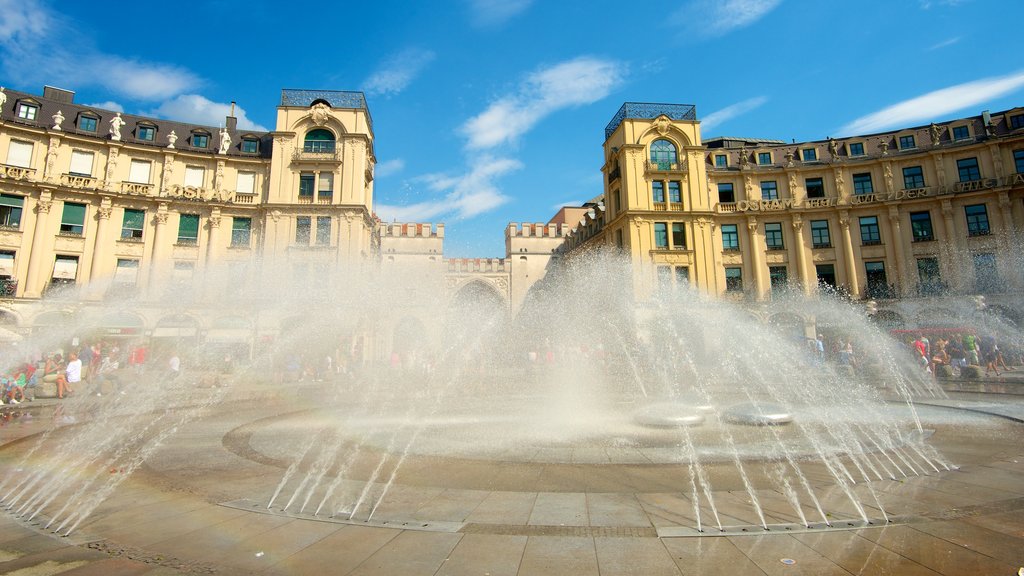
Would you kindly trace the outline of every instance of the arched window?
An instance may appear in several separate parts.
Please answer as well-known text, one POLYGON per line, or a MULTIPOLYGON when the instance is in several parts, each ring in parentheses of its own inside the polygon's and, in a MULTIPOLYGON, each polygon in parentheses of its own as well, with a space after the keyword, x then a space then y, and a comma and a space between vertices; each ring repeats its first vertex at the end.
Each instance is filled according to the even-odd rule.
POLYGON ((322 153, 327 152, 334 152, 335 148, 335 137, 330 131, 323 129, 314 129, 307 133, 304 142, 304 152, 322 153))
POLYGON ((650 160, 652 164, 656 165, 658 169, 665 170, 671 169, 671 165, 677 163, 677 153, 675 145, 670 141, 663 139, 653 141, 650 147, 650 160))

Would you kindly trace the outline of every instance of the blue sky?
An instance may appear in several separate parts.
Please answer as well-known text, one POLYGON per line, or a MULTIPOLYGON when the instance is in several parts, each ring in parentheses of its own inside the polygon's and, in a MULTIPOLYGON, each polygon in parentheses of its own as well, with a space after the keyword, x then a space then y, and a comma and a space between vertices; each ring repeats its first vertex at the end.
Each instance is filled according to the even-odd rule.
POLYGON ((291 3, 283 14, 280 2, 222 1, 173 4, 164 2, 0 0, 0 85, 39 94, 45 83, 77 91, 76 102, 188 121, 221 124, 231 100, 237 101, 240 124, 272 129, 281 88, 365 90, 374 122, 377 155, 376 210, 384 220, 446 222, 446 256, 497 257, 504 254, 503 231, 509 222, 548 220, 561 204, 582 202, 601 193, 602 130, 624 100, 695 104, 705 134, 804 140, 878 131, 1024 105, 1024 51, 1011 23, 1024 19, 1024 2, 1013 0, 902 0, 847 2, 780 0, 693 0, 629 3, 594 0, 464 0, 291 3))

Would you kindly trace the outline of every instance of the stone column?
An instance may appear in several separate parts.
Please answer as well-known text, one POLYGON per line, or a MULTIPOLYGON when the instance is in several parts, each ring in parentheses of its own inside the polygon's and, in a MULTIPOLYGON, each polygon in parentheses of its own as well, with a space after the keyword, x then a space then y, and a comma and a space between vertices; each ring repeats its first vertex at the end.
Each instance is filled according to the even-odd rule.
POLYGON ((754 278, 756 292, 755 296, 757 300, 763 299, 767 293, 767 288, 765 284, 763 256, 763 245, 760 240, 759 227, 756 217, 749 215, 747 222, 752 274, 754 278))
MULTIPOLYGON (((90 278, 92 286, 102 286, 96 283, 103 266, 103 257, 109 255, 110 251, 105 249, 105 245, 109 223, 112 213, 112 198, 104 195, 101 199, 101 204, 97 211, 97 223, 90 269, 90 278)), ((93 295, 97 299, 102 297, 102 294, 98 293, 93 295)))
POLYGON ((962 292, 964 288, 961 267, 963 263, 962 240, 957 233, 953 215, 953 207, 950 200, 942 200, 941 204, 942 218, 944 230, 944 236, 941 243, 946 257, 942 259, 940 266, 943 276, 948 279, 949 285, 957 292, 962 292))
POLYGON ((216 252, 220 243, 220 230, 222 218, 219 208, 214 208, 208 220, 208 228, 209 230, 207 242, 206 263, 208 265, 212 264, 216 259, 216 252))
MULTIPOLYGON (((166 261, 166 254, 168 241, 167 234, 167 224, 169 216, 167 203, 160 203, 154 219, 154 227, 153 244, 149 267, 148 287, 152 288, 152 296, 160 298, 159 289, 165 280, 164 267, 166 261)), ((140 288, 147 287, 140 284, 140 288)))
POLYGON ((896 276, 899 283, 897 289, 900 294, 905 295, 910 294, 910 287, 907 282, 907 267, 906 248, 900 225, 899 208, 896 206, 890 206, 888 212, 889 219, 895 258, 896 276))
POLYGON ((43 191, 35 207, 36 219, 28 268, 24 296, 28 298, 37 298, 41 296, 43 289, 46 285, 46 278, 41 276, 45 260, 50 261, 50 251, 45 250, 46 244, 49 214, 52 206, 52 196, 50 191, 43 191))
MULTIPOLYGON (((815 287, 816 283, 808 280, 808 267, 806 259, 806 247, 803 235, 804 223, 800 214, 794 214, 792 223, 796 253, 796 259, 798 278, 801 284, 801 289, 804 294, 810 294, 815 287)), ((815 273, 815 280, 817 278, 815 273)))
POLYGON ((999 237, 1000 255, 997 260, 1000 277, 1004 282, 1008 282, 1013 286, 1019 288, 1021 284, 1020 274, 1013 269, 1017 262, 1016 255, 1013 249, 1013 236, 1016 232, 1013 223, 1012 204, 1007 191, 999 191, 998 196, 998 204, 1002 219, 1002 229, 999 237))
POLYGON ((850 221, 848 211, 844 210, 839 212, 839 220, 841 231, 844 258, 846 266, 847 284, 851 295, 855 298, 860 297, 860 288, 858 279, 856 262, 854 256, 853 245, 850 230, 850 221))

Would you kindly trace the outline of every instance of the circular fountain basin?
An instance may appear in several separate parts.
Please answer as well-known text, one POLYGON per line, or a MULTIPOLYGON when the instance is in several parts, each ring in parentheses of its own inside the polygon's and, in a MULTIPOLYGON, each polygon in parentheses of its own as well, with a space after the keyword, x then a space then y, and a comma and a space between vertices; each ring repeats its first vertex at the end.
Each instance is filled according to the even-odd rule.
POLYGON ((794 416, 790 411, 779 405, 768 403, 742 403, 730 407, 723 411, 722 416, 723 420, 730 423, 755 426, 787 424, 793 422, 794 416))
POLYGON ((634 413, 633 418, 634 422, 643 426, 658 427, 671 427, 696 426, 705 423, 704 407, 674 402, 666 402, 647 405, 634 413))

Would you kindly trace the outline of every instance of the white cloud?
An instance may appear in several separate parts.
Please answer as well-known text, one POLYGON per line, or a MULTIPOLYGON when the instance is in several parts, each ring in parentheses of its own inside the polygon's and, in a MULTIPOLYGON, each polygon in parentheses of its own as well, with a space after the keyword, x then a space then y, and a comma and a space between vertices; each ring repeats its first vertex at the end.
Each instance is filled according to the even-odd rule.
POLYGON ((929 47, 926 51, 931 51, 943 48, 957 43, 961 38, 958 36, 940 42, 929 47))
POLYGON ((101 103, 84 104, 82 105, 87 107, 118 112, 124 112, 124 107, 120 104, 116 102, 112 101, 99 102, 101 103))
MULTIPOLYGON (((226 118, 230 113, 230 104, 214 102, 202 96, 193 94, 185 94, 164 102, 149 114, 178 121, 215 126, 223 126, 226 118)), ((248 119, 245 110, 236 105, 234 115, 238 121, 238 128, 243 130, 266 131, 268 129, 248 119)))
POLYGON ((92 47, 80 27, 68 22, 36 0, 0 0, 0 64, 4 73, 18 84, 42 84, 59 77, 65 85, 77 87, 100 86, 113 93, 136 99, 151 100, 165 99, 195 88, 200 84, 199 78, 188 70, 173 65, 147 62, 104 53, 92 47))
POLYGON ((411 48, 402 51, 385 61, 363 84, 362 90, 370 94, 390 95, 399 93, 407 87, 417 75, 419 75, 426 66, 435 59, 435 54, 431 51, 411 48))
POLYGON ((458 219, 470 218, 495 209, 506 203, 511 199, 500 191, 495 181, 508 173, 521 169, 523 164, 517 160, 508 158, 495 158, 486 156, 476 159, 468 173, 458 175, 438 174, 429 174, 415 179, 414 184, 421 184, 434 194, 443 194, 443 197, 408 205, 397 205, 377 204, 376 211, 384 221, 394 220, 407 222, 432 220, 442 216, 458 219))
POLYGON ((399 158, 377 163, 375 166, 374 172, 376 177, 381 178, 393 175, 402 171, 405 166, 405 161, 399 158))
POLYGON ((763 17, 780 4, 782 0, 690 0, 671 16, 670 22, 683 28, 691 34, 704 38, 717 37, 752 24, 763 17))
POLYGON ((981 104, 985 102, 1013 92, 1024 86, 1024 70, 1010 75, 981 79, 941 89, 892 105, 873 113, 860 117, 839 129, 841 134, 862 134, 880 131, 896 126, 903 126, 934 119, 943 115, 981 104))
POLYGON ((756 96, 731 105, 711 113, 701 118, 701 126, 702 132, 710 130, 717 126, 726 122, 734 117, 747 113, 763 105, 768 99, 764 96, 756 96))
POLYGON ((964 3, 969 0, 919 0, 920 8, 927 10, 935 6, 954 7, 964 3))
POLYGON ((528 131, 543 118, 560 109, 593 103, 604 98, 621 82, 622 75, 617 62, 589 57, 579 57, 535 72, 526 77, 518 89, 517 93, 501 97, 480 114, 468 120, 459 130, 468 138, 467 147, 471 149, 485 149, 512 142, 528 131))
POLYGON ((569 201, 561 202, 554 205, 552 207, 553 210, 557 211, 564 207, 578 207, 582 206, 585 201, 583 200, 571 200, 569 201))
POLYGON ((471 20, 476 27, 493 27, 500 26, 527 9, 532 4, 534 0, 468 0, 471 20))

